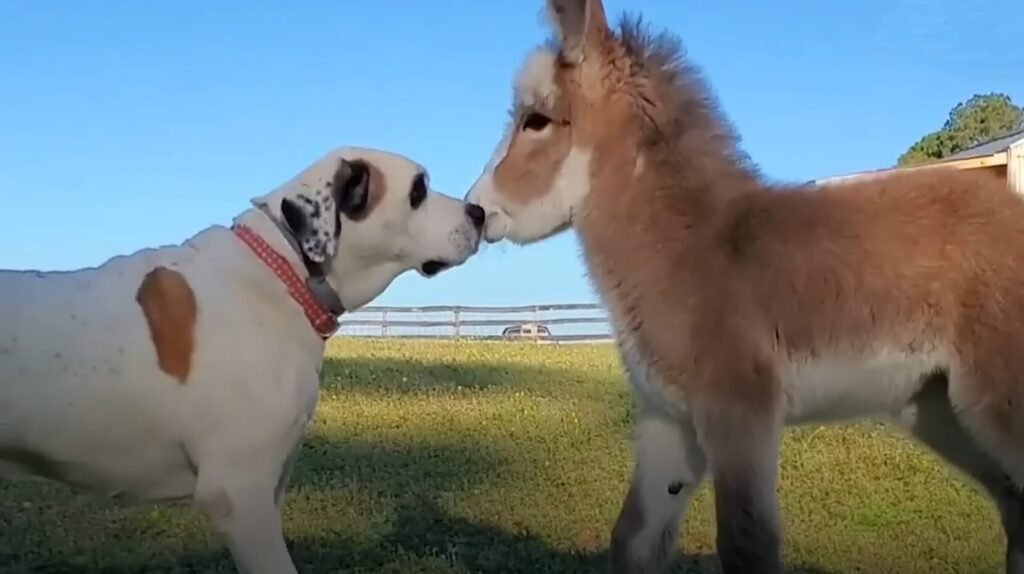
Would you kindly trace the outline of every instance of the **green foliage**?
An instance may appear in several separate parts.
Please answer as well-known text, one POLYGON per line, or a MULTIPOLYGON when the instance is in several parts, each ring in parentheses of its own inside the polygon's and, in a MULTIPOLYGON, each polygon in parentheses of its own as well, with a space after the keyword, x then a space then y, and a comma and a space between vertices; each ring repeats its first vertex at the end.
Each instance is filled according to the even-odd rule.
POLYGON ((946 157, 961 151, 1004 136, 1024 128, 1024 108, 1015 105, 1008 95, 999 93, 977 94, 969 99, 956 105, 950 112, 948 117, 942 128, 924 136, 900 156, 897 163, 901 166, 909 166, 925 163, 946 157))
MULTIPOLYGON (((331 342, 324 365, 321 402, 294 475, 285 505, 285 532, 300 573, 532 574, 605 572, 609 532, 625 490, 632 462, 628 444, 634 407, 614 352, 609 345, 559 346, 507 343, 423 343, 342 339, 331 342)), ((909 440, 875 423, 789 429, 783 442, 779 489, 785 522, 785 556, 791 574, 1001 572, 1004 538, 994 508, 974 487, 909 440)), ((0 483, 0 573, 234 573, 225 548, 194 509, 179 506, 123 507, 51 483, 0 483)), ((675 574, 717 573, 714 554, 715 522, 710 489, 706 485, 698 493, 682 529, 680 547, 688 555, 671 571, 675 574)))

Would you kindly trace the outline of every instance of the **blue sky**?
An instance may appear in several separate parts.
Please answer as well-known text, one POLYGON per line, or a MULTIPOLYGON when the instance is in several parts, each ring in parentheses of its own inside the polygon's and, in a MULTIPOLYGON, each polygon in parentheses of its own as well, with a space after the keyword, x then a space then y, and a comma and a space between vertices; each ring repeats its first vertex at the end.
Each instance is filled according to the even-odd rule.
MULTIPOLYGON (((0 3, 0 189, 5 215, 0 230, 0 268, 65 269, 99 264, 110 256, 153 245, 177 243, 211 223, 227 223, 254 196, 271 189, 332 147, 349 144, 387 148, 414 157, 430 168, 434 187, 460 198, 490 154, 506 117, 512 76, 525 52, 545 37, 540 0, 389 0, 294 2, 219 0, 65 2, 18 0, 0 3)), ((1024 1, 1000 0, 971 3, 935 0, 791 1, 781 2, 608 1, 608 15, 638 9, 653 25, 676 31, 705 71, 750 154, 772 178, 797 181, 890 165, 911 142, 941 124, 951 106, 977 92, 1002 91, 1024 104, 1024 51, 1020 50, 1019 22, 1024 21, 1024 1)), ((594 301, 572 234, 533 246, 492 245, 464 266, 429 281, 412 274, 402 277, 376 302, 382 304, 522 304, 594 301)))

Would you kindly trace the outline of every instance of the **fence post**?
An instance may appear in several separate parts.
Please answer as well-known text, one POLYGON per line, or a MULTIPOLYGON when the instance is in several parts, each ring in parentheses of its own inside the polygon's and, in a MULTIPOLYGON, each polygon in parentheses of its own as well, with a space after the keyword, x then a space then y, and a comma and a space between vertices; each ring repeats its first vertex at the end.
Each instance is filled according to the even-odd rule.
POLYGON ((461 311, 460 307, 455 307, 453 310, 454 320, 453 318, 454 328, 454 335, 456 339, 461 338, 461 311))
POLYGON ((539 308, 536 306, 534 306, 532 312, 533 334, 533 338, 535 343, 539 343, 539 331, 538 327, 539 321, 539 308))
POLYGON ((381 334, 382 337, 389 337, 388 322, 388 311, 382 311, 381 334))

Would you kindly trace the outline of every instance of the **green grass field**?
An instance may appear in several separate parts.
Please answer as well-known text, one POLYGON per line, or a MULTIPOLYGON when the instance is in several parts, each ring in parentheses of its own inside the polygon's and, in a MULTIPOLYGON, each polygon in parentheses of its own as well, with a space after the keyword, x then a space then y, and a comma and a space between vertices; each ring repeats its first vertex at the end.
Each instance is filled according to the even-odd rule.
MULTIPOLYGON (((503 343, 414 343, 343 340, 332 343, 325 365, 320 408, 294 476, 286 509, 286 534, 300 572, 563 573, 604 572, 608 534, 625 488, 631 462, 628 446, 632 405, 611 346, 543 346, 503 343)), ((825 428, 809 427, 788 431, 782 457, 780 491, 785 519, 785 555, 792 572, 812 573, 1000 573, 1003 537, 994 508, 968 484, 911 441, 879 425, 863 425, 825 428)), ((90 573, 165 572, 234 572, 226 552, 196 511, 186 506, 122 508, 50 483, 0 483, 0 572, 90 573)), ((680 545, 686 555, 672 572, 716 573, 713 551, 713 512, 706 484, 687 517, 680 545)))

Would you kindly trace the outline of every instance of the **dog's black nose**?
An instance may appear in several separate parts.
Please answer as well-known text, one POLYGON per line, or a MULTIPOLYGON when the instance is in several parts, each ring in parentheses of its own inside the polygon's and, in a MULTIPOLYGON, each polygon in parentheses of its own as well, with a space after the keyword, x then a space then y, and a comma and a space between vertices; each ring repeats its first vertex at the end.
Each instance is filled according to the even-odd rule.
POLYGON ((483 209, 478 204, 468 203, 465 207, 466 214, 478 230, 482 229, 485 222, 486 215, 483 209))

